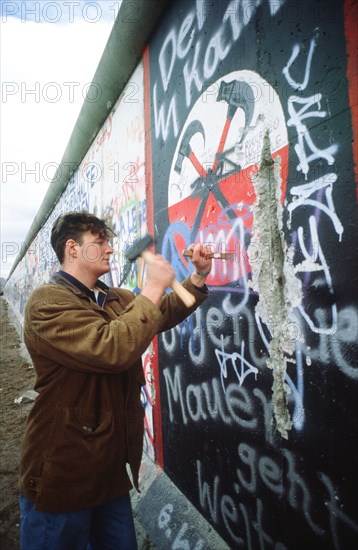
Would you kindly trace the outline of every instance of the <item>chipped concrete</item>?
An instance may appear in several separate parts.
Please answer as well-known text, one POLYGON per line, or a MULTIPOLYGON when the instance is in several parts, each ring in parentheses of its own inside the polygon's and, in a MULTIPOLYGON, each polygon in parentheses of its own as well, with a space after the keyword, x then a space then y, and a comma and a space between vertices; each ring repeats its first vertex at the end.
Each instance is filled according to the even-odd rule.
POLYGON ((288 247, 283 234, 283 211, 280 200, 281 194, 280 157, 273 160, 271 153, 269 131, 264 137, 261 160, 258 173, 253 177, 253 181, 256 197, 253 207, 254 224, 251 244, 259 253, 256 257, 256 261, 251 261, 252 275, 251 287, 259 294, 259 300, 256 306, 256 312, 267 325, 270 331, 272 339, 269 343, 267 365, 273 372, 272 394, 274 417, 277 429, 283 438, 287 438, 292 425, 287 405, 287 396, 289 389, 285 382, 286 366, 288 357, 292 361, 295 343, 295 338, 290 337, 289 328, 292 323, 290 316, 294 308, 300 304, 302 293, 300 280, 296 277, 292 261, 292 252, 288 247))

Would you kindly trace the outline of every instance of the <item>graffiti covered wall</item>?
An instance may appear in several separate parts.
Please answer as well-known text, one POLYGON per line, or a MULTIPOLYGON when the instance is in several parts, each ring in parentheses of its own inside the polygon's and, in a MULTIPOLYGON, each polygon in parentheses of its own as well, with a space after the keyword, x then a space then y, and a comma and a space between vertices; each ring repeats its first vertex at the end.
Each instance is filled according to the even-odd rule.
POLYGON ((352 241, 355 216, 355 187, 343 4, 320 2, 179 2, 167 14, 149 47, 153 181, 154 223, 160 251, 171 260, 182 278, 190 271, 181 251, 190 243, 199 240, 210 245, 214 251, 234 252, 234 262, 217 260, 208 281, 212 298, 184 324, 158 338, 162 421, 163 464, 170 477, 233 548, 301 548, 310 542, 310 547, 351 548, 358 528, 355 518, 356 497, 350 491, 356 472, 356 411, 357 369, 353 362, 357 344, 357 307, 351 297, 356 294, 357 272, 352 241))
MULTIPOLYGON (((211 293, 208 302, 177 328, 159 336, 144 356, 147 384, 143 391, 143 403, 146 409, 146 451, 231 547, 252 549, 355 548, 358 540, 357 499, 357 349, 358 335, 356 235, 355 133, 357 126, 354 87, 354 54, 352 50, 352 2, 269 0, 174 1, 157 26, 140 64, 35 242, 7 285, 7 295, 21 315, 28 292, 43 281, 57 268, 48 245, 51 225, 59 213, 69 209, 86 209, 111 219, 116 230, 115 253, 107 283, 118 284, 123 269, 123 247, 150 229, 156 240, 156 249, 173 263, 179 280, 191 273, 190 263, 181 252, 192 242, 204 242, 215 252, 231 252, 232 260, 216 260, 208 282, 211 293)), ((125 286, 136 291, 140 285, 143 265, 133 267, 125 286)), ((164 526, 168 535, 168 548, 173 546, 169 516, 164 526)))

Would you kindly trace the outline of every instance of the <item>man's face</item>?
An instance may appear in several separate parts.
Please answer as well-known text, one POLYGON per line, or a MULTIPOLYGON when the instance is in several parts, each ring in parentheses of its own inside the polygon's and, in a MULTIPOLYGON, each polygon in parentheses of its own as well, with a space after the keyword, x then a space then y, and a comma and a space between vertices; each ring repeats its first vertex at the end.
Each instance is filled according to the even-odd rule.
POLYGON ((82 243, 76 243, 77 251, 78 253, 77 258, 82 268, 93 273, 97 278, 110 270, 110 257, 114 250, 110 244, 108 238, 99 236, 99 234, 93 234, 89 231, 82 234, 82 243))

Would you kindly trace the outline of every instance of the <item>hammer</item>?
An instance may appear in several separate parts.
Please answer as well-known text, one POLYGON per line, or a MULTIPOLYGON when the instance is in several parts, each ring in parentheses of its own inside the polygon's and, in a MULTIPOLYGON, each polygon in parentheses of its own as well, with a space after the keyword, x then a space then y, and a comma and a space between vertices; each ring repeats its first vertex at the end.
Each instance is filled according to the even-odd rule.
MULTIPOLYGON (((147 250, 146 250, 153 242, 153 238, 148 234, 142 238, 136 241, 125 253, 125 257, 131 262, 133 262, 140 256, 149 264, 153 262, 154 254, 147 250)), ((174 291, 188 308, 193 306, 196 300, 194 296, 178 281, 175 278, 172 282, 171 287, 174 291)))
POLYGON ((182 167, 183 162, 185 158, 189 159, 198 173, 200 177, 206 177, 207 173, 205 169, 201 164, 197 158, 190 144, 191 138, 198 133, 202 135, 205 142, 205 135, 203 126, 201 122, 197 120, 193 120, 188 126, 184 134, 179 148, 178 155, 174 168, 177 173, 180 174, 182 167))
POLYGON ((232 120, 238 108, 244 109, 245 117, 245 127, 238 144, 242 143, 248 132, 254 113, 255 99, 252 87, 243 80, 238 79, 230 82, 221 81, 219 91, 217 97, 218 102, 223 101, 227 102, 228 106, 227 115, 227 119, 224 126, 220 140, 218 149, 215 156, 215 160, 212 168, 212 172, 216 172, 217 167, 224 148, 232 120))

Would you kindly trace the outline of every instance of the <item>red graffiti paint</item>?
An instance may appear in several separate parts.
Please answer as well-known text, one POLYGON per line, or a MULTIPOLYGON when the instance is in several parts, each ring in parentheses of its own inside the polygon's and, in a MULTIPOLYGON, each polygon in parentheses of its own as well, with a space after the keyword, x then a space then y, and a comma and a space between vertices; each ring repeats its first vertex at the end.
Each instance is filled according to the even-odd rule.
MULTIPOLYGON (((155 397, 155 402, 153 402, 153 430, 154 440, 155 460, 159 467, 164 468, 163 445, 162 431, 161 402, 159 384, 158 347, 158 338, 157 336, 152 340, 153 350, 153 357, 152 366, 154 385, 156 386, 155 397)), ((153 191, 152 166, 152 146, 150 137, 148 135, 145 141, 146 180, 146 189, 147 217, 148 231, 154 235, 154 214, 153 191)), ((143 50, 144 80, 144 106, 145 128, 150 130, 151 126, 151 121, 150 82, 149 55, 148 46, 143 50)))
POLYGON ((282 204, 286 193, 288 158, 288 145, 286 123, 280 100, 269 84, 256 73, 244 70, 228 74, 213 84, 208 95, 202 94, 193 107, 179 137, 170 172, 168 188, 168 213, 170 224, 179 229, 173 229, 173 239, 177 253, 181 258, 181 251, 186 245, 183 235, 191 235, 191 241, 209 243, 213 250, 219 252, 229 251, 234 253, 234 262, 216 262, 208 279, 210 285, 223 285, 246 276, 251 271, 247 249, 247 236, 251 232, 253 220, 252 209, 256 198, 252 178, 257 173, 261 159, 264 135, 268 130, 273 159, 279 157, 281 184, 280 200, 282 204))
POLYGON ((353 140, 352 147, 355 171, 356 187, 357 200, 358 198, 358 136, 358 30, 358 5, 356 0, 346 0, 344 6, 346 43, 347 53, 347 77, 349 85, 349 101, 351 112, 352 120, 353 140))

